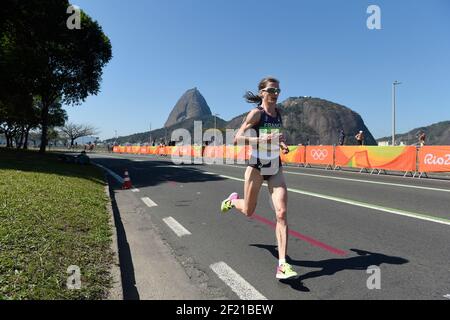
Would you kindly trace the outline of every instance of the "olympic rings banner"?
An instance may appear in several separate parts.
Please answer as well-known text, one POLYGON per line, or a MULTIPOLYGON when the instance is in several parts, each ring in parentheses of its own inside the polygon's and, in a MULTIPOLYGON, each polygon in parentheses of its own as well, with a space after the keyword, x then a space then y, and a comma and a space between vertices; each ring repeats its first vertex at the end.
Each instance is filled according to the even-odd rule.
POLYGON ((415 171, 416 167, 416 146, 337 146, 335 150, 335 165, 343 167, 363 168, 372 169, 380 169, 402 171, 415 171))
POLYGON ((333 146, 306 146, 306 159, 305 159, 307 164, 333 165, 334 161, 333 157, 334 153, 333 146))
POLYGON ((450 172, 450 146, 424 146, 419 148, 418 158, 419 166, 419 172, 450 172))

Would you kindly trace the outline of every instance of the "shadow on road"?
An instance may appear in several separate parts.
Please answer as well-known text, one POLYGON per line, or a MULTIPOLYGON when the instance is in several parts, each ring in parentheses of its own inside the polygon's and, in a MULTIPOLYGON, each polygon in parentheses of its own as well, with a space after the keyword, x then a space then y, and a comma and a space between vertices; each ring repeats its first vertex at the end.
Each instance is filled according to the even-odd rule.
MULTIPOLYGON (((311 271, 292 280, 281 280, 282 282, 290 285, 294 290, 305 291, 302 282, 307 279, 311 279, 326 276, 330 276, 345 270, 367 270, 369 266, 380 266, 383 264, 399 265, 408 263, 409 260, 399 257, 357 249, 349 249, 357 254, 357 256, 346 258, 340 258, 315 261, 309 261, 297 260, 291 259, 288 255, 286 258, 288 263, 296 266, 321 269, 316 271, 311 271)), ((255 244, 251 244, 251 246, 267 250, 278 260, 278 254, 277 247, 273 245, 255 244)))
POLYGON ((121 219, 119 210, 116 202, 115 195, 113 188, 114 183, 111 180, 109 186, 109 191, 114 218, 114 220, 117 232, 117 236, 120 266, 121 272, 121 276, 123 291, 123 300, 138 300, 140 299, 138 291, 136 287, 136 283, 132 257, 129 245, 124 227, 121 219))
POLYGON ((165 183, 180 183, 178 184, 199 182, 222 181, 226 179, 216 175, 205 174, 201 169, 203 166, 199 165, 199 169, 192 167, 192 165, 186 166, 181 165, 175 166, 170 160, 170 156, 166 161, 162 160, 150 160, 133 161, 128 159, 110 158, 103 158, 100 156, 92 159, 92 160, 105 166, 113 171, 120 176, 123 177, 125 169, 129 169, 128 170, 133 186, 137 188, 141 188, 159 185, 165 183))

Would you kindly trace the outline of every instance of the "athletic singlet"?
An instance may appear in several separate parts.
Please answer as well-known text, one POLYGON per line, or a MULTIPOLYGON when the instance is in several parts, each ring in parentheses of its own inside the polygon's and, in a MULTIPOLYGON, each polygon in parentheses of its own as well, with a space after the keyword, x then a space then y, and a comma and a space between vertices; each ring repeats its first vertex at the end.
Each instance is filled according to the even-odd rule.
MULTIPOLYGON (((276 107, 277 114, 275 118, 267 114, 264 109, 260 106, 256 107, 262 111, 259 123, 253 127, 258 137, 262 135, 267 135, 273 133, 281 133, 282 121, 280 113, 276 107)), ((270 160, 274 159, 279 158, 280 154, 280 148, 279 144, 273 143, 258 143, 257 148, 252 150, 252 157, 259 159, 270 160)))

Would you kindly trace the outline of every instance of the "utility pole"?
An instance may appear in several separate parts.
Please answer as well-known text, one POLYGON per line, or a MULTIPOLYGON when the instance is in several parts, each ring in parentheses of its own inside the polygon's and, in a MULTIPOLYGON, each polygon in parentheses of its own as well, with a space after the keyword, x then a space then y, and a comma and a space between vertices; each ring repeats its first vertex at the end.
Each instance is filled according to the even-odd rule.
POLYGON ((217 116, 219 116, 219 114, 215 113, 214 116, 214 146, 216 146, 216 138, 217 122, 217 116))
POLYGON ((392 146, 395 146, 395 142, 396 122, 396 85, 398 85, 402 83, 396 80, 395 80, 392 85, 392 146))

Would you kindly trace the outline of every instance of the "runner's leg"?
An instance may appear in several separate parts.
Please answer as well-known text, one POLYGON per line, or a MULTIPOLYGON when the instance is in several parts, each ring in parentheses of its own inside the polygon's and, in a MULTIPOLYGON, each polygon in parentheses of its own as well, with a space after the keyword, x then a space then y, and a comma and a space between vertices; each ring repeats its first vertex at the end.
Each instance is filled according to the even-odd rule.
POLYGON ((256 207, 259 191, 263 182, 263 178, 258 170, 252 167, 248 166, 245 173, 244 195, 244 199, 238 199, 231 201, 235 208, 245 215, 249 217, 253 214, 256 207))
POLYGON ((268 179, 268 185, 275 211, 276 217, 276 236, 278 244, 278 249, 279 259, 285 259, 286 257, 288 241, 287 209, 287 189, 282 170, 282 168, 280 168, 277 174, 268 179))

